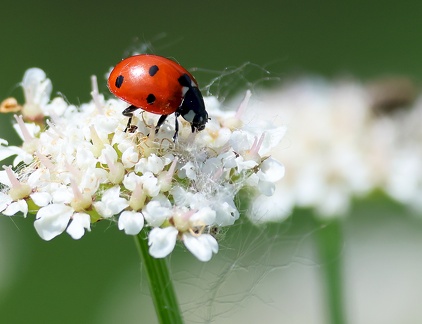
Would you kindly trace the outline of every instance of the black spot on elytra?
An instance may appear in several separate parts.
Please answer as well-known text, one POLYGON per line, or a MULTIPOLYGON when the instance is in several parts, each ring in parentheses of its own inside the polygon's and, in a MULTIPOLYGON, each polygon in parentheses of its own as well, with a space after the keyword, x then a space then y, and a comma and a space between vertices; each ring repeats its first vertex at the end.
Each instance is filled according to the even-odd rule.
POLYGON ((178 78, 178 81, 181 86, 186 87, 191 87, 191 78, 186 74, 184 74, 178 78))
POLYGON ((149 75, 152 77, 157 73, 159 69, 157 65, 154 65, 150 67, 149 70, 149 75))
POLYGON ((124 76, 123 75, 119 75, 116 79, 115 81, 115 85, 118 89, 119 88, 121 87, 124 80, 124 76))
POLYGON ((148 104, 153 104, 155 102, 156 98, 154 94, 149 94, 146 99, 148 104))

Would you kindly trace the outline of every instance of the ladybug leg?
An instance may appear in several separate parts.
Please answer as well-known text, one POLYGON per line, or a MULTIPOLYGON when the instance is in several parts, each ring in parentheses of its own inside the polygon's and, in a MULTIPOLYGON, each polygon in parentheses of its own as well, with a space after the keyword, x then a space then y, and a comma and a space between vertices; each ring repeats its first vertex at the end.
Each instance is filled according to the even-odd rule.
POLYGON ((175 117, 175 132, 173 137, 173 141, 176 142, 178 135, 179 127, 178 120, 178 116, 179 116, 176 112, 175 117))
POLYGON ((133 114, 134 111, 138 109, 139 108, 132 105, 131 105, 122 112, 123 115, 130 118, 129 119, 127 125, 124 131, 125 133, 131 125, 133 114))
POLYGON ((169 115, 161 115, 159 119, 155 128, 155 133, 157 134, 159 130, 159 129, 162 125, 168 116, 169 115))
MULTIPOLYGON (((161 115, 159 119, 155 128, 155 133, 158 133, 159 130, 162 125, 168 116, 169 115, 161 115)), ((176 113, 175 120, 175 133, 173 137, 173 141, 175 142, 177 138, 179 129, 179 126, 177 118, 180 115, 176 113)))

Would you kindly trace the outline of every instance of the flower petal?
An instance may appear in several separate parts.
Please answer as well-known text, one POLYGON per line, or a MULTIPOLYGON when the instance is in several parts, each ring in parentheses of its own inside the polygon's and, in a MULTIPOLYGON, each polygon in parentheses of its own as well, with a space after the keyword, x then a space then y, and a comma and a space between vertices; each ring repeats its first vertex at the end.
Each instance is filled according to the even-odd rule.
POLYGON ((66 228, 73 213, 73 208, 62 204, 52 204, 41 208, 38 212, 36 216, 36 220, 34 223, 35 228, 40 237, 45 240, 48 241, 52 239, 63 232, 66 228))
POLYGON ((2 192, 0 192, 0 212, 6 209, 12 202, 13 201, 11 197, 8 195, 2 192))
POLYGON ((135 149, 134 147, 130 147, 124 151, 122 155, 122 162, 126 169, 127 168, 132 168, 139 160, 139 154, 135 149))
POLYGON ((120 194, 120 186, 115 186, 105 191, 102 197, 101 201, 97 202, 93 204, 96 210, 101 216, 105 218, 109 218, 120 213, 123 209, 129 206, 129 204, 127 200, 119 196, 120 194))
POLYGON ((151 227, 152 226, 157 227, 162 225, 164 221, 172 215, 172 211, 167 205, 166 201, 158 200, 154 199, 149 202, 142 210, 144 215, 145 219, 151 227))
POLYGON ((22 212, 25 218, 28 212, 28 206, 25 200, 21 199, 19 200, 11 203, 2 213, 7 216, 12 216, 19 212, 22 212))
POLYGON ((218 253, 218 244, 216 240, 212 235, 208 234, 203 234, 199 236, 194 236, 189 233, 183 233, 183 241, 187 249, 196 257, 201 261, 206 262, 210 260, 213 253, 218 253))
POLYGON ((277 161, 272 158, 269 158, 264 161, 263 161, 257 174, 261 180, 275 182, 279 181, 280 179, 284 177, 285 171, 284 165, 277 161))
POLYGON ((52 200, 52 199, 51 195, 47 192, 34 192, 36 193, 32 193, 30 196, 33 201, 37 206, 42 207, 47 206, 52 200))
POLYGON ((214 210, 209 207, 203 207, 191 216, 189 220, 191 224, 195 226, 200 225, 210 225, 214 223, 216 218, 216 214, 215 210, 214 210))
POLYGON ((38 68, 31 68, 26 71, 23 78, 22 85, 24 91, 26 102, 32 104, 43 105, 47 104, 52 90, 52 85, 50 79, 47 78, 45 72, 38 68))
POLYGON ((152 229, 148 236, 149 252, 153 257, 158 258, 164 258, 173 251, 178 233, 178 230, 173 227, 169 227, 163 228, 164 229, 157 227, 152 229))
POLYGON ((256 224, 260 224, 268 222, 278 222, 282 221, 288 217, 291 213, 294 206, 294 198, 291 192, 282 190, 283 188, 277 185, 275 193, 273 196, 269 196, 259 195, 253 199, 246 214, 251 221, 256 224))
POLYGON ((66 232, 74 239, 79 239, 84 235, 85 231, 86 228, 89 232, 90 230, 90 217, 88 214, 84 213, 75 213, 72 217, 72 221, 68 227, 67 226, 66 232))
POLYGON ((186 177, 191 180, 196 180, 196 169, 194 165, 191 161, 189 161, 180 169, 179 173, 179 177, 183 179, 184 178, 186 177))
POLYGON ((224 197, 217 197, 215 203, 211 206, 216 212, 216 216, 215 223, 221 226, 226 226, 233 225, 235 221, 239 218, 240 214, 235 205, 232 197, 226 196, 224 197))
POLYGON ((120 230, 124 230, 125 234, 130 235, 137 235, 142 229, 144 225, 144 218, 142 214, 142 213, 130 211, 123 211, 120 216, 118 222, 118 227, 120 230))
POLYGON ((260 193, 261 193, 266 196, 271 196, 274 194, 275 190, 275 185, 273 182, 263 181, 259 181, 259 183, 258 185, 260 193))
POLYGON ((147 172, 152 172, 153 174, 157 174, 163 170, 164 166, 165 165, 163 160, 155 154, 151 154, 148 158, 144 158, 140 159, 138 163, 135 166, 135 171, 143 174, 147 172))

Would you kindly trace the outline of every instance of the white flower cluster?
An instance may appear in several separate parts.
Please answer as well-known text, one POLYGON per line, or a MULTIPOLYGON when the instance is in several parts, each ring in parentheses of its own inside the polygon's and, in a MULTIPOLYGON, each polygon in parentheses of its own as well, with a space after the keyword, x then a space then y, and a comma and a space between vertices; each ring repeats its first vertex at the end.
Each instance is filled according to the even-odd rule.
POLYGON ((313 208, 318 216, 322 218, 338 217, 346 214, 349 210, 351 200, 355 197, 362 197, 376 190, 380 190, 402 203, 422 210, 422 98, 415 98, 404 89, 393 82, 392 87, 383 80, 379 81, 379 90, 374 96, 373 87, 357 82, 351 81, 330 82, 315 78, 301 80, 286 84, 280 89, 262 94, 262 100, 252 100, 249 105, 252 111, 259 108, 262 119, 272 118, 275 124, 286 125, 287 131, 282 150, 274 151, 273 158, 282 158, 287 171, 285 179, 277 184, 275 193, 272 197, 258 196, 252 205, 252 215, 266 215, 265 219, 282 217, 281 210, 287 217, 294 207, 313 208))
POLYGON ((75 239, 81 238, 85 232, 91 230, 91 224, 102 219, 117 220, 118 228, 129 235, 136 235, 144 228, 148 229, 149 252, 153 257, 162 258, 171 253, 178 239, 201 261, 208 261, 218 250, 218 243, 213 234, 218 228, 231 225, 240 217, 234 202, 235 196, 242 187, 249 186, 266 195, 274 194, 275 182, 284 176, 284 167, 269 156, 269 150, 278 144, 284 133, 284 128, 268 126, 264 129, 242 121, 241 116, 250 95, 249 91, 237 112, 222 112, 215 97, 204 98, 210 119, 203 131, 192 134, 188 123, 182 121, 178 141, 173 143, 174 121, 166 122, 156 135, 153 130, 159 116, 139 111, 132 122, 138 127, 136 131, 124 132, 127 120, 121 113, 128 105, 117 99, 106 100, 99 94, 95 77, 93 77, 92 101, 78 107, 68 104, 60 97, 50 100, 52 88, 51 82, 42 70, 35 68, 26 71, 22 84, 26 102, 21 108, 11 97, 3 102, 1 111, 20 111, 15 128, 23 141, 21 146, 8 146, 7 141, 0 139, 0 161, 15 155, 13 165, 0 172, 0 182, 4 187, 0 195, 0 212, 8 217, 19 213, 36 215, 34 225, 37 232, 43 240, 50 240, 65 231, 75 239))

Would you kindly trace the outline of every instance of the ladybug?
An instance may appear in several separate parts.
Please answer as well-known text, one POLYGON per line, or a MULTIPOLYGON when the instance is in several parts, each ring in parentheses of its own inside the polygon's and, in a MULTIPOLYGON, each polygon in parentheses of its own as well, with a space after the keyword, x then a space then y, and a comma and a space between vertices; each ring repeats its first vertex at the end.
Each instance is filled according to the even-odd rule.
POLYGON ((192 132, 200 131, 204 129, 208 119, 208 115, 206 111, 204 101, 197 82, 194 78, 187 70, 177 63, 167 58, 155 55, 145 54, 141 54, 125 58, 115 66, 108 79, 108 88, 116 96, 130 104, 122 113, 129 118, 125 132, 130 126, 134 111, 138 109, 142 109, 148 112, 161 115, 155 128, 156 133, 169 115, 175 112, 175 133, 172 140, 176 141, 179 127, 177 117, 181 116, 190 123, 192 132))

